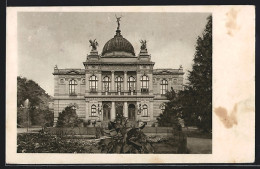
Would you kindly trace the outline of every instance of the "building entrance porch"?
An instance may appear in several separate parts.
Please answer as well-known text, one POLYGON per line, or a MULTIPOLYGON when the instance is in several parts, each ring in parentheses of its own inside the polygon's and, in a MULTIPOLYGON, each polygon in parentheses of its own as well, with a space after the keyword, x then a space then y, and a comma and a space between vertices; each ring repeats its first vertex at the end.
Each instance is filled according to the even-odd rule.
POLYGON ((105 101, 107 102, 102 102, 103 112, 103 117, 102 121, 113 121, 116 117, 116 115, 122 115, 127 118, 130 120, 128 121, 135 121, 136 119, 137 110, 136 109, 136 103, 130 102, 118 102, 114 101, 110 102, 105 101))

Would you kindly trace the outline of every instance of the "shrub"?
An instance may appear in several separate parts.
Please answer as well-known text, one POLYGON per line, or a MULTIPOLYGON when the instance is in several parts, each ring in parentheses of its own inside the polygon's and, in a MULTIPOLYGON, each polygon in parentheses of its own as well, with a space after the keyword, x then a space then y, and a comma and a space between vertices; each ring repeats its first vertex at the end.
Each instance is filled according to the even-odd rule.
POLYGON ((120 114, 117 114, 116 118, 114 122, 111 121, 108 126, 109 131, 110 130, 108 134, 110 137, 105 139, 101 139, 99 143, 99 149, 104 153, 154 153, 154 149, 148 140, 146 136, 142 131, 143 127, 144 128, 146 124, 145 122, 141 127, 135 128, 137 127, 128 127, 128 120, 120 114))
POLYGON ((76 109, 75 111, 74 106, 68 106, 60 113, 59 114, 56 127, 79 127, 83 122, 83 120, 78 118, 77 114, 76 113, 76 109))

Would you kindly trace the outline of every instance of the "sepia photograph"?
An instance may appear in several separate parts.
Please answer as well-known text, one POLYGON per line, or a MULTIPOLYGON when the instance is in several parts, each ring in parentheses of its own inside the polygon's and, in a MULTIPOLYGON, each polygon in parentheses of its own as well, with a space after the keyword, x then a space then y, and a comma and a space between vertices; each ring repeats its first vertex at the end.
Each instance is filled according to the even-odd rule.
POLYGON ((176 154, 174 153, 211 154, 212 146, 211 134, 212 130, 212 17, 210 13, 103 13, 22 12, 18 14, 18 64, 17 91, 17 153, 143 153, 176 154))
POLYGON ((254 7, 201 6, 201 7, 59 7, 10 8, 7 12, 7 94, 7 137, 7 161, 11 163, 34 164, 138 163, 170 163, 248 162, 253 160, 254 152, 254 97, 254 7))

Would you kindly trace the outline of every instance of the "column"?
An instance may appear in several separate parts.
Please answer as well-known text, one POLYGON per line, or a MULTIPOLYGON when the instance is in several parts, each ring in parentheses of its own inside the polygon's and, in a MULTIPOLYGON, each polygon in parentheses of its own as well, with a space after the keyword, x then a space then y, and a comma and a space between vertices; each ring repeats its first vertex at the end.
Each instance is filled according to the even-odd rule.
POLYGON ((115 114, 116 116, 115 107, 115 103, 116 102, 112 101, 111 110, 111 120, 115 120, 115 114))
POLYGON ((114 92, 115 91, 114 84, 115 80, 114 75, 114 71, 111 71, 111 91, 114 92))
POLYGON ((86 101, 85 114, 86 115, 85 119, 88 120, 89 118, 89 103, 90 102, 86 101))
POLYGON ((86 86, 85 91, 86 92, 90 91, 89 90, 89 74, 86 74, 85 77, 85 88, 86 86))
POLYGON ((149 114, 148 115, 150 119, 150 121, 156 121, 154 120, 153 111, 153 101, 150 101, 150 104, 148 112, 149 114))
POLYGON ((148 74, 149 80, 149 95, 153 95, 153 75, 152 74, 148 74))
POLYGON ((139 75, 137 71, 137 76, 136 80, 137 90, 136 88, 137 92, 137 95, 141 95, 141 86, 140 81, 141 77, 140 73, 139 75))
POLYGON ((124 103, 124 117, 128 117, 128 108, 126 100, 124 103))
POLYGON ((98 82, 97 80, 98 85, 97 83, 98 89, 97 87, 98 95, 101 95, 102 89, 102 84, 101 86, 102 81, 102 77, 100 72, 98 75, 97 73, 98 82))
POLYGON ((128 91, 127 90, 127 71, 124 71, 124 92, 128 91))

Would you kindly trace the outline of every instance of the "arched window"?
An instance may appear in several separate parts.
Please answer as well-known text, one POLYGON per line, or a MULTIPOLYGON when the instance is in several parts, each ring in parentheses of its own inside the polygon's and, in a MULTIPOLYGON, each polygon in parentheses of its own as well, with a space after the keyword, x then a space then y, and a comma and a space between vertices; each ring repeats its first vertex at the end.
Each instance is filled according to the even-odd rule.
POLYGON ((128 90, 131 91, 135 90, 135 83, 136 81, 134 77, 132 76, 131 75, 128 79, 128 84, 127 82, 128 86, 128 90))
POLYGON ((91 116, 96 116, 96 105, 92 105, 91 108, 91 116))
POLYGON ((143 106, 142 116, 147 117, 148 115, 148 107, 145 103, 143 106))
POLYGON ((103 90, 105 91, 109 91, 110 90, 111 82, 110 78, 107 76, 106 75, 103 79, 103 90))
POLYGON ((69 94, 72 95, 76 95, 76 90, 75 89, 77 84, 76 80, 70 80, 69 83, 69 94))
POLYGON ((97 90, 97 77, 94 75, 92 75, 89 80, 89 81, 90 86, 89 84, 90 92, 96 92, 97 90))
POLYGON ((116 89, 118 92, 121 91, 123 84, 123 78, 118 76, 119 77, 116 77, 115 81, 116 89))
POLYGON ((149 89, 149 80, 148 76, 144 75, 141 77, 141 92, 144 93, 148 93, 149 89))
POLYGON ((168 89, 168 81, 164 79, 162 80, 160 86, 161 84, 161 94, 164 95, 165 95, 168 89))

